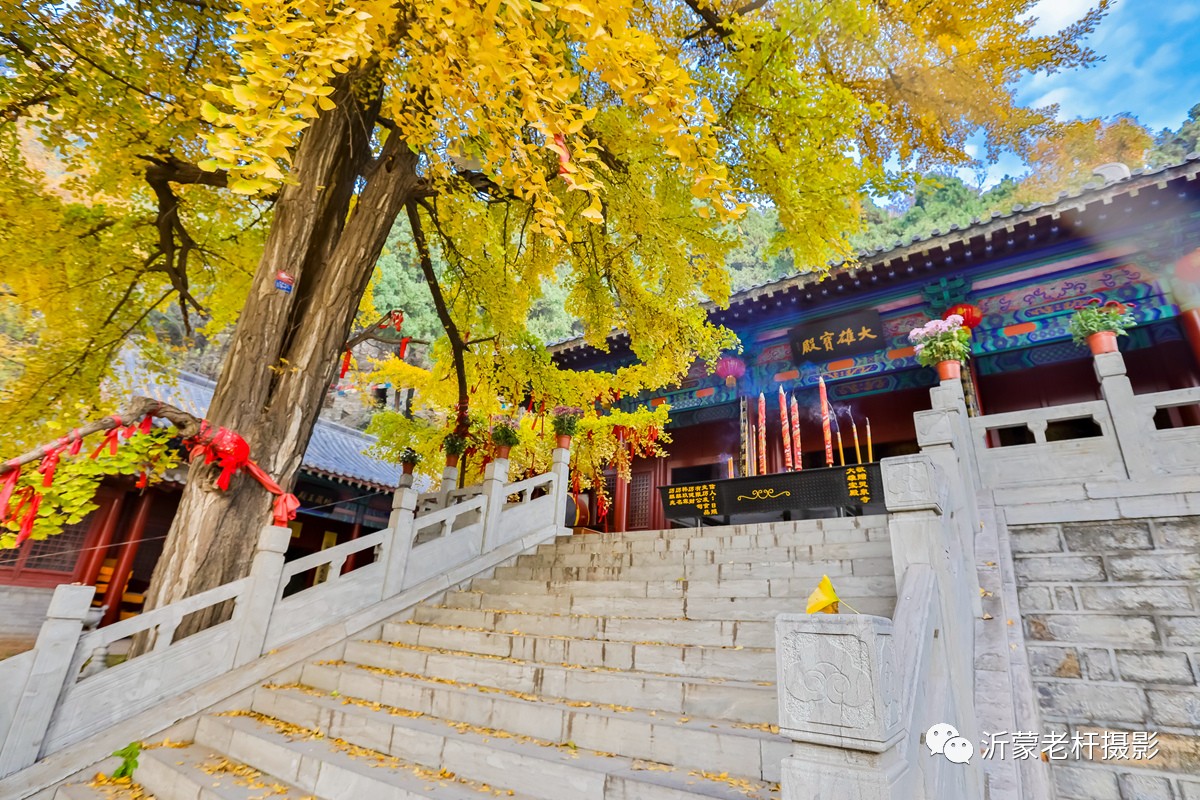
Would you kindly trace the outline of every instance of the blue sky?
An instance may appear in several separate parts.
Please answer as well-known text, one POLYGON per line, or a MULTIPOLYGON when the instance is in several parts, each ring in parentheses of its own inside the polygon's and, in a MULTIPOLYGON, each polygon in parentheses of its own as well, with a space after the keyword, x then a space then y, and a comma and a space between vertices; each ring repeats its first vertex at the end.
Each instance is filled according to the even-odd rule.
MULTIPOLYGON (((1113 9, 1089 39, 1090 46, 1105 59, 1093 68, 1027 79, 1021 88, 1020 99, 1030 104, 1060 103, 1063 118, 1106 116, 1130 111, 1155 132, 1166 126, 1177 127, 1193 104, 1200 103, 1200 0, 1116 0, 1113 9)), ((1037 8, 1039 30, 1055 30, 1082 16, 1093 3, 1086 0, 1043 0, 1037 8)))
MULTIPOLYGON (((1029 105, 1060 104, 1060 119, 1103 117, 1130 112, 1155 133, 1165 127, 1177 128, 1193 105, 1200 103, 1200 0, 1115 0, 1112 9, 1087 42, 1104 59, 1091 68, 1037 76, 1025 80, 1018 91, 1018 100, 1029 105)), ((1084 16, 1095 0, 1042 0, 1034 12, 1038 16, 1037 31, 1055 31, 1084 16)), ((1018 159, 1009 156, 988 170, 991 180, 1024 171, 1018 159)))

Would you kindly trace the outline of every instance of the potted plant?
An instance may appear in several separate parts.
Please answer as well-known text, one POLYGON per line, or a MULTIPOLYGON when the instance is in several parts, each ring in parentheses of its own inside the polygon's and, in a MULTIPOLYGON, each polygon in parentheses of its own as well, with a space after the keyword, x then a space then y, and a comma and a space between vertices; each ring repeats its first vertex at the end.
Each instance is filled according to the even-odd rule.
POLYGON ((565 449, 570 447, 571 439, 576 433, 578 423, 584 412, 581 408, 570 406, 560 406, 554 408, 552 412, 552 425, 557 438, 557 447, 565 449))
POLYGON ((409 446, 402 451, 400 460, 402 467, 403 474, 412 474, 416 465, 420 463, 422 456, 409 446))
POLYGON ((467 439, 455 433, 449 433, 443 440, 443 448, 446 453, 446 465, 449 467, 457 467, 459 462, 459 458, 467 447, 467 439))
POLYGON ((1087 304, 1077 307, 1068 324, 1068 328, 1076 345, 1087 344, 1094 356, 1117 351, 1117 336, 1126 335, 1126 329, 1135 325, 1136 321, 1129 310, 1131 305, 1113 301, 1102 304, 1094 299, 1087 304))
POLYGON ((912 330, 909 334, 909 340, 915 345, 914 349, 920 363, 925 366, 936 366, 940 380, 957 380, 961 374, 961 364, 970 356, 970 329, 963 325, 963 316, 951 313, 945 320, 931 320, 921 327, 912 330))
POLYGON ((491 439, 497 450, 497 458, 507 459, 511 448, 519 443, 519 438, 516 420, 505 416, 493 417, 493 423, 491 429, 491 439))

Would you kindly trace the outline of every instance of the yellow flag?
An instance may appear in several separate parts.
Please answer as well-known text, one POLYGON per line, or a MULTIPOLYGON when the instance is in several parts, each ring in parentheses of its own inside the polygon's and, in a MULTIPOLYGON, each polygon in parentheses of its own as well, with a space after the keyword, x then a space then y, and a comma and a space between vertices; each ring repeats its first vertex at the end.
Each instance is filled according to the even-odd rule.
POLYGON ((837 614, 840 600, 830 580, 827 575, 823 575, 817 587, 809 597, 807 607, 807 613, 824 613, 837 614))

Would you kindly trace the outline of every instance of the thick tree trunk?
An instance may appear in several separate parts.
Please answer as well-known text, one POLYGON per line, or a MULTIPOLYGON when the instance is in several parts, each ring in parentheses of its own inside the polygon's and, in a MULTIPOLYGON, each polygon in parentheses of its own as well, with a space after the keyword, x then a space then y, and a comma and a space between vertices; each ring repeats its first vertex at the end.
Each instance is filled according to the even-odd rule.
MULTIPOLYGON (((336 361, 349 332, 360 299, 396 217, 417 186, 416 157, 394 133, 373 165, 369 144, 378 109, 358 102, 348 90, 353 72, 334 95, 338 107, 322 115, 307 132, 296 154, 292 183, 282 189, 264 252, 207 415, 211 423, 240 433, 250 445, 252 459, 287 489, 299 468, 336 361), (275 288, 275 274, 279 269, 297 278, 292 294, 275 288), (350 214, 351 199, 366 166, 365 183, 350 214)), ((191 465, 186 488, 146 599, 151 609, 247 575, 261 526, 270 523, 271 496, 248 475, 240 475, 225 493, 213 487, 214 470, 197 462, 191 465)), ((188 620, 182 635, 201 629, 223 616, 223 610, 188 620)))

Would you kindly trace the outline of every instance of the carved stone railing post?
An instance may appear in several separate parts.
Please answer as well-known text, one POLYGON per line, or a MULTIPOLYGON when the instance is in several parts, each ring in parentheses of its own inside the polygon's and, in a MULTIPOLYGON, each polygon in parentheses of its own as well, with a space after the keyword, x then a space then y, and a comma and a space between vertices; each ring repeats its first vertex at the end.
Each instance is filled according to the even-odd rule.
MULTIPOLYGON (((272 612, 281 590, 281 580, 284 568, 286 551, 291 538, 291 529, 284 526, 269 525, 262 529, 250 571, 251 585, 244 595, 239 599, 236 614, 241 630, 234 660, 234 667, 243 665, 261 656, 264 650, 272 612)), ((170 644, 170 637, 159 636, 159 643, 170 644)))
POLYGON ((64 584, 56 588, 34 647, 34 655, 27 679, 22 687, 3 687, 3 691, 21 691, 10 727, 0 749, 0 778, 33 764, 37 760, 55 712, 56 702, 65 686, 73 682, 79 676, 68 674, 94 592, 94 586, 64 584))
MULTIPOLYGON (((945 381, 931 390, 932 410, 914 413, 914 420, 922 455, 927 457, 940 468, 942 481, 948 485, 948 501, 942 511, 959 533, 949 543, 969 565, 975 564, 975 538, 979 531, 982 518, 978 503, 978 492, 982 488, 975 442, 968 418, 961 382, 945 381)), ((981 598, 976 590, 969 606, 978 614, 982 614, 981 598)))
POLYGON ((570 456, 570 448, 555 448, 552 453, 552 461, 551 472, 555 475, 554 492, 553 525, 563 534, 569 534, 570 530, 565 527, 564 522, 567 500, 570 495, 569 470, 570 456))
POLYGON ((481 552, 486 553, 495 547, 500 535, 501 516, 507 496, 506 487, 508 483, 510 461, 506 458, 497 458, 486 465, 483 483, 483 492, 487 499, 485 510, 481 552))
POLYGON ((457 488, 459 472, 459 467, 447 465, 443 470, 441 483, 438 490, 439 498, 439 507, 444 508, 448 502, 448 495, 457 488))
POLYGON ((797 743, 797 754, 782 761, 783 800, 819 797, 889 800, 894 797, 892 784, 903 767, 895 748, 906 734, 902 726, 902 696, 891 620, 872 616, 840 616, 784 614, 777 617, 776 628, 779 717, 780 732, 797 743))
POLYGON ((957 544, 963 530, 948 520, 949 510, 957 505, 953 496, 956 486, 932 457, 924 454, 885 459, 881 462, 885 505, 888 511, 888 526, 898 587, 906 572, 915 565, 928 565, 932 570, 937 591, 942 628, 940 646, 945 655, 949 688, 957 715, 956 725, 970 738, 977 730, 974 706, 974 623, 979 592, 976 570, 966 551, 957 544))
POLYGON ((384 557, 386 561, 382 597, 385 599, 399 593, 403 589, 405 573, 414 537, 414 522, 418 493, 410 487, 401 488, 394 494, 392 510, 389 521, 390 538, 384 550, 384 557))
POLYGON ((1129 478, 1133 480, 1149 480, 1156 474, 1153 468, 1151 455, 1147 452, 1144 421, 1138 418, 1138 409, 1131 383, 1127 376, 1123 356, 1118 352, 1094 356, 1094 369, 1101 386, 1101 393, 1108 407, 1109 413, 1129 478))
POLYGON ((901 704, 891 620, 867 615, 852 616, 793 614, 781 614, 776 621, 777 663, 781 733, 793 739, 870 752, 881 753, 900 741, 901 704))

